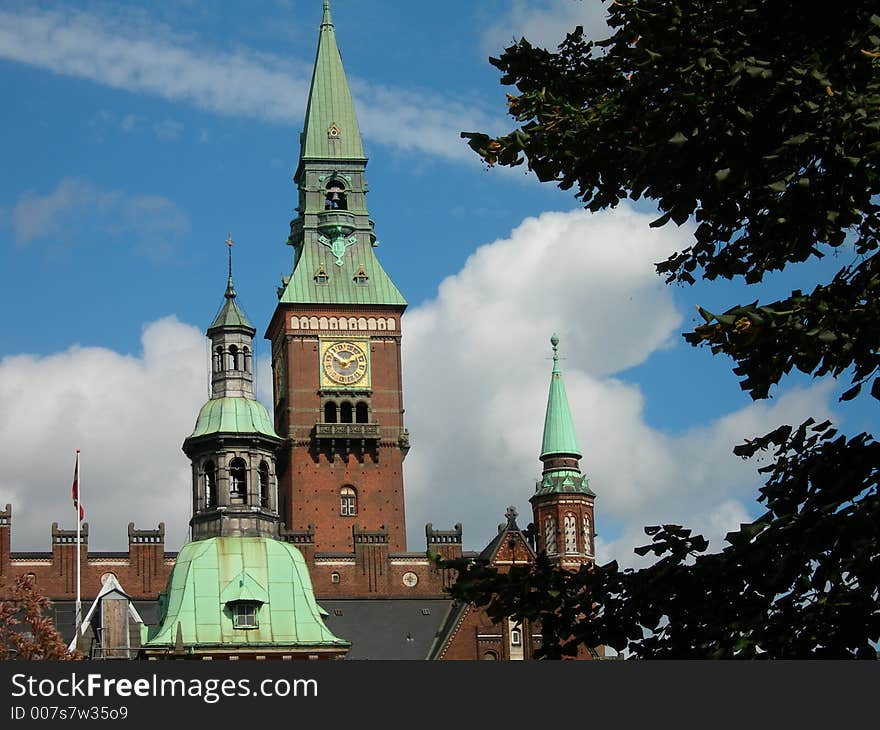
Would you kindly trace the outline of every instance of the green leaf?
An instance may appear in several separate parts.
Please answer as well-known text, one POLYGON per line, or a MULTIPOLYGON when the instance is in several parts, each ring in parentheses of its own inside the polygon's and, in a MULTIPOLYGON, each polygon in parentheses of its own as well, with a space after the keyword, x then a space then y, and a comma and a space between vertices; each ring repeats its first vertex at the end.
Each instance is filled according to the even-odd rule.
POLYGON ((840 397, 840 401, 848 401, 854 399, 859 393, 861 389, 861 382, 843 393, 840 397))
POLYGON ((677 132, 675 135, 668 140, 669 144, 677 145, 681 145, 687 142, 688 138, 681 132, 677 132))

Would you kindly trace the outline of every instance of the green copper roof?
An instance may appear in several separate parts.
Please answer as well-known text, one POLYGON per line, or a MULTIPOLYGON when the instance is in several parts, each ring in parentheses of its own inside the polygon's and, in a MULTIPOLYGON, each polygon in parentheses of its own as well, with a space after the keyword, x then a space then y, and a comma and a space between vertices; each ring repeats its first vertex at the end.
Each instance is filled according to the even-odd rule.
POLYGON ((211 326, 207 330, 209 333, 218 328, 225 327, 241 327, 249 329, 255 332, 255 328, 251 324, 244 313, 236 302, 236 293, 234 289, 232 277, 230 272, 228 280, 224 303, 211 326))
POLYGON ((259 401, 243 397, 224 397, 208 400, 200 411, 194 430, 190 438, 220 433, 259 434, 279 438, 275 431, 271 420, 266 409, 259 401))
POLYGON ((578 445, 571 414, 559 365, 559 359, 557 350, 559 338, 554 334, 550 341, 553 347, 553 366, 542 443, 541 458, 554 455, 573 455, 579 458, 582 454, 578 445))
POLYGON ((146 648, 174 647, 179 625, 184 647, 194 646, 347 647, 350 643, 335 636, 324 624, 323 617, 326 613, 317 605, 305 560, 297 548, 290 544, 264 537, 225 537, 202 540, 186 544, 180 551, 164 592, 160 597, 160 617, 158 626, 148 628, 146 648), (257 603, 257 628, 238 629, 233 626, 232 607, 237 600, 257 603))
POLYGON ((535 496, 566 493, 579 493, 595 497, 595 493, 590 488, 588 478, 576 470, 560 469, 544 475, 536 484, 535 496))
POLYGON ((361 242, 349 247, 342 258, 342 266, 336 265, 336 258, 325 245, 311 243, 303 246, 293 272, 280 298, 281 303, 351 304, 405 306, 407 302, 380 264, 369 243, 361 242), (321 273, 327 276, 326 281, 322 281, 321 273), (361 274, 366 275, 366 280, 362 280, 361 274))
POLYGON ((324 9, 302 140, 301 160, 306 158, 360 160, 365 159, 356 114, 335 35, 335 31, 330 14, 329 2, 325 0, 324 9))

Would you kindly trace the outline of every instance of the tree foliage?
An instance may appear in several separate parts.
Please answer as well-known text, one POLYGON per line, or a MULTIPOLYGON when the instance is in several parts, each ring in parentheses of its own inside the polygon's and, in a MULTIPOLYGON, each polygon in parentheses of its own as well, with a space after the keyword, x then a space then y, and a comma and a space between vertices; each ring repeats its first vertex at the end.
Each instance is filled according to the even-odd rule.
MULTIPOLYGON (((655 200, 661 214, 651 226, 695 222, 692 242, 656 268, 670 282, 738 278, 753 286, 768 273, 831 253, 843 260, 836 274, 809 293, 795 291, 781 301, 735 305, 719 315, 700 308, 703 323, 684 335, 687 342, 732 357, 741 387, 758 400, 791 371, 850 378, 843 400, 854 398, 869 381, 873 398, 880 398, 880 173, 880 19, 867 3, 844 3, 833 7, 759 0, 619 0, 608 5, 609 37, 594 43, 577 27, 554 53, 520 40, 491 62, 517 93, 507 98, 518 129, 497 138, 474 132, 462 134, 488 165, 527 165, 541 179, 572 191, 591 212, 616 206, 623 198, 655 200)), ((765 514, 731 534, 722 553, 705 554, 707 541, 674 524, 645 528, 653 543, 635 551, 659 557, 648 569, 621 571, 615 563, 570 573, 554 570, 547 561, 505 574, 461 560, 451 565, 461 571, 453 595, 488 607, 494 617, 513 615, 542 622, 547 657, 571 654, 578 644, 626 649, 635 657, 872 657, 880 634, 880 511, 877 488, 880 447, 867 433, 846 439, 827 424, 785 426, 734 449, 741 457, 770 452, 774 462, 760 470, 768 479, 759 496, 765 514)))
POLYGON ((32 579, 26 575, 20 575, 9 585, 0 585, 3 594, 10 596, 0 601, 0 660, 18 659, 29 660, 70 660, 81 658, 76 652, 69 652, 57 631, 51 618, 43 614, 49 607, 49 600, 38 591, 32 579))

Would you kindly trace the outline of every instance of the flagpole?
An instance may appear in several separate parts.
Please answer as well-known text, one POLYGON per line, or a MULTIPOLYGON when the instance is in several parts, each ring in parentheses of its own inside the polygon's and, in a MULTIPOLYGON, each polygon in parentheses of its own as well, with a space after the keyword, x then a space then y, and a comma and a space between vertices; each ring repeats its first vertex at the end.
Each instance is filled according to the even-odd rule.
POLYGON ((77 498, 75 506, 77 525, 77 563, 76 586, 76 602, 75 606, 76 616, 75 624, 78 638, 82 620, 81 591, 81 490, 80 467, 79 460, 80 450, 76 449, 76 466, 77 498))

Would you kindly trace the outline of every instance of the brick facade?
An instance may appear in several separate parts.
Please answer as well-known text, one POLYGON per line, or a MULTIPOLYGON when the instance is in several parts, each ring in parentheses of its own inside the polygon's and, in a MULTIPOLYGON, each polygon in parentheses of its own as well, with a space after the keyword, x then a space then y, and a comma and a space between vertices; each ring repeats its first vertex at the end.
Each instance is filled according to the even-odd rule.
POLYGON ((277 433, 289 442, 278 458, 279 507, 282 519, 293 531, 313 531, 315 550, 325 552, 348 552, 354 550, 353 528, 385 532, 389 551, 406 551, 406 537, 402 466, 408 447, 408 434, 404 431, 400 343, 400 308, 367 308, 354 306, 326 308, 287 305, 278 308, 268 330, 275 367, 275 423, 277 433), (336 340, 349 339, 369 343, 370 386, 350 391, 320 387, 320 361, 319 344, 322 338, 336 340), (368 417, 365 423, 327 423, 324 410, 327 403, 366 405, 368 417), (347 487, 355 491, 357 503, 356 514, 340 514, 340 490, 347 487), (323 438, 317 431, 323 424, 336 433, 323 438), (344 318, 346 330, 338 328, 344 318))
MULTIPOLYGON (((81 590, 83 601, 93 600, 100 590, 102 576, 112 572, 134 600, 155 600, 159 592, 163 590, 174 562, 174 554, 164 553, 164 523, 155 530, 137 530, 132 522, 128 526, 128 552, 88 552, 88 523, 84 523, 81 532, 81 590)), ((56 601, 74 600, 76 596, 76 530, 60 530, 55 522, 51 528, 51 553, 16 553, 11 551, 12 505, 6 505, 6 509, 0 513, 0 577, 9 585, 19 575, 32 574, 41 593, 56 601)))

